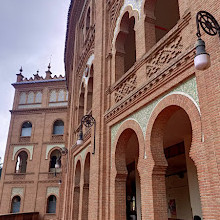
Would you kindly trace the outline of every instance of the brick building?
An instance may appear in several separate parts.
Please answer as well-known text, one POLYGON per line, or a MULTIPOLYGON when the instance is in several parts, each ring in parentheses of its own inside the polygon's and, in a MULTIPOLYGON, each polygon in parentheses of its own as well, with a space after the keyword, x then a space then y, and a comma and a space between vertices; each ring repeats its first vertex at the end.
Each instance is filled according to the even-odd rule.
POLYGON ((23 77, 21 68, 21 72, 17 76, 17 82, 13 84, 15 90, 14 103, 11 112, 11 119, 8 137, 8 141, 6 150, 1 183, 1 205, 0 210, 1 214, 22 212, 40 212, 45 218, 55 216, 54 211, 54 204, 57 204, 57 214, 59 213, 58 208, 60 203, 59 196, 59 192, 61 188, 62 172, 62 167, 65 161, 62 161, 61 156, 65 149, 66 130, 64 126, 67 122, 68 94, 65 77, 59 76, 50 77, 52 76, 49 68, 45 78, 39 76, 38 73, 29 79, 23 77))
MULTIPOLYGON (((220 11, 216 9, 219 5, 217 0, 202 1, 152 0, 115 0, 99 1, 89 0, 87 1, 71 1, 68 18, 65 53, 64 57, 66 73, 66 82, 62 81, 62 86, 67 85, 69 96, 68 108, 49 105, 48 98, 42 99, 42 109, 38 105, 31 109, 19 109, 19 94, 21 98, 24 87, 29 90, 44 84, 18 82, 14 84, 16 91, 5 161, 3 172, 4 189, 1 196, 1 213, 10 212, 10 205, 13 201, 14 191, 24 189, 20 201, 24 203, 30 199, 31 191, 35 192, 35 202, 24 205, 21 211, 38 211, 41 217, 53 219, 111 220, 140 219, 149 220, 182 219, 187 220, 199 215, 203 219, 220 219, 220 193, 219 174, 220 152, 219 142, 220 138, 220 128, 219 111, 220 105, 219 48, 219 37, 211 37, 202 32, 202 37, 205 41, 211 57, 211 65, 207 70, 197 71, 194 66, 196 34, 196 13, 201 10, 207 10, 213 14, 216 19, 220 21, 220 11), (29 181, 26 185, 20 179, 16 186, 14 181, 19 175, 13 173, 15 166, 14 158, 21 152, 14 151, 23 138, 21 134, 11 131, 14 129, 19 130, 29 115, 40 126, 44 125, 45 130, 34 129, 39 132, 40 142, 36 139, 23 145, 34 146, 31 154, 27 150, 28 158, 32 155, 32 164, 28 161, 27 174, 21 174, 29 181), (49 146, 54 146, 61 155, 62 178, 49 179, 48 172, 49 163, 52 153, 47 150, 49 146), (61 150, 57 149, 58 144, 53 141, 53 128, 55 120, 62 120, 65 124, 63 144, 61 150), (80 122, 84 115, 92 115, 96 122, 90 128, 80 122), (47 208, 54 200, 48 200, 51 194, 56 201, 56 213, 47 215, 47 208), (37 120, 36 112, 45 115, 37 120), (36 170, 30 177, 26 175, 35 168, 36 170), (83 140, 77 142, 83 131, 83 140), (42 172, 47 172, 44 180, 42 172), (20 117, 15 122, 14 117, 20 117), (57 180, 62 180, 60 186, 57 180)), ((42 97, 49 97, 50 83, 59 88, 58 83, 46 81, 42 97)), ((56 172, 55 164, 49 175, 56 172)))

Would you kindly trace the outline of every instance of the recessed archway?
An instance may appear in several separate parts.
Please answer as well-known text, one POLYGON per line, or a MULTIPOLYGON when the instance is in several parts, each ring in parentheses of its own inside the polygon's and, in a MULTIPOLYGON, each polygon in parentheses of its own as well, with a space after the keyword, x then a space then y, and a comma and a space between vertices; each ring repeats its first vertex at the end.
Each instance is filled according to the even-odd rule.
POLYGON ((145 35, 146 51, 147 51, 170 31, 177 23, 180 18, 178 0, 146 0, 144 5, 145 21, 145 35))
POLYGON ((135 27, 134 29, 135 23, 135 18, 134 16, 130 16, 129 11, 125 12, 121 20, 120 26, 120 30, 117 36, 115 44, 116 53, 115 54, 115 79, 116 81, 121 78, 123 74, 127 72, 134 64, 136 61, 136 40, 135 27))
POLYGON ((202 216, 199 188, 196 168, 189 155, 192 137, 192 126, 188 115, 184 109, 175 105, 171 105, 162 110, 158 115, 153 125, 150 140, 151 150, 154 162, 154 165, 152 177, 153 201, 154 205, 154 218, 157 219, 185 219, 183 220, 191 219, 196 215, 202 216))
POLYGON ((88 153, 85 160, 84 171, 84 178, 83 191, 83 195, 82 199, 83 201, 82 205, 83 203, 82 210, 82 218, 83 220, 87 220, 89 219, 88 215, 89 203, 89 194, 90 178, 90 153, 88 153))
POLYGON ((80 187, 81 171, 81 165, 80 161, 78 161, 75 168, 75 183, 74 188, 73 205, 73 220, 78 220, 79 214, 79 208, 80 192, 80 187))
POLYGON ((129 128, 124 130, 120 136, 117 143, 116 147, 115 158, 116 173, 115 184, 115 219, 123 220, 128 219, 126 220, 133 219, 141 219, 141 199, 140 178, 139 173, 137 167, 139 156, 139 144, 137 135, 134 130, 129 128))

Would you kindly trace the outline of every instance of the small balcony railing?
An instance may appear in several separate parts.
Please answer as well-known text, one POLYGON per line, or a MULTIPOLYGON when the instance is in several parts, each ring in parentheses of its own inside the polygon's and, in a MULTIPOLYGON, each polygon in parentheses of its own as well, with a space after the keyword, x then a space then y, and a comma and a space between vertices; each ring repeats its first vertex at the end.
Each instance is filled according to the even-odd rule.
POLYGON ((111 107, 118 103, 130 94, 137 90, 144 85, 151 82, 155 84, 162 78, 166 78, 166 77, 172 70, 172 68, 175 68, 174 65, 178 60, 184 54, 190 43, 185 42, 183 39, 183 34, 184 28, 188 25, 190 18, 190 13, 187 13, 177 24, 177 25, 160 40, 143 56, 138 60, 136 62, 127 72, 106 91, 110 95, 111 99, 111 107))

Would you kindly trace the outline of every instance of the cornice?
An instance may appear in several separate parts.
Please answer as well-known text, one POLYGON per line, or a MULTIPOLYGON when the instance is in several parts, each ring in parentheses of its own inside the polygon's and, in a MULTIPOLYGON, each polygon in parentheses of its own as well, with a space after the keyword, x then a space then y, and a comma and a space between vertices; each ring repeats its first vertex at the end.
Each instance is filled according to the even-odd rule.
POLYGON ((38 145, 38 142, 17 142, 15 143, 11 143, 10 146, 27 146, 34 145, 38 145))
POLYGON ((32 184, 35 182, 33 181, 4 181, 4 184, 32 184))
MULTIPOLYGON (((55 183, 59 184, 59 182, 60 178, 58 178, 54 180, 43 180, 37 182, 39 183, 55 183)), ((61 177, 61 179, 62 179, 62 178, 61 177)))
POLYGON ((50 112, 63 112, 63 111, 68 109, 68 106, 63 106, 65 107, 57 107, 43 108, 27 109, 14 110, 10 110, 11 113, 14 114, 31 114, 36 113, 38 114, 50 112))

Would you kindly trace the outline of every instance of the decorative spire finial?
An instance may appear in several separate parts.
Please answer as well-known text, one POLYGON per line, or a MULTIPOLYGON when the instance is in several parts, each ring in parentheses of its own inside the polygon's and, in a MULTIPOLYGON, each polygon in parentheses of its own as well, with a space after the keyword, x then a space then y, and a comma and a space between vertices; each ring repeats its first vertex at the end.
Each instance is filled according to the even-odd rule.
POLYGON ((20 73, 21 75, 23 71, 22 66, 21 65, 20 71, 19 69, 20 73))
POLYGON ((51 67, 51 66, 50 62, 48 66, 48 71, 50 71, 51 67))
POLYGON ((39 72, 39 68, 37 71, 37 76, 39 72))

